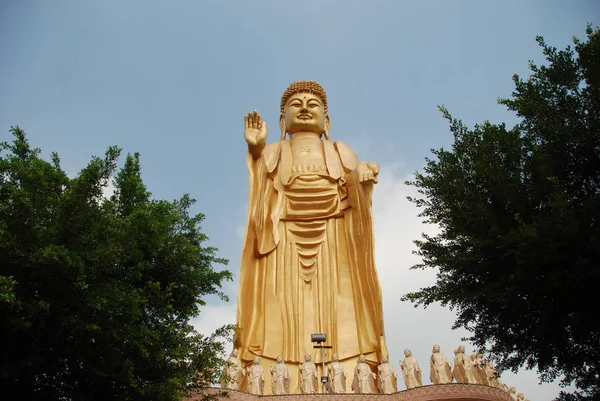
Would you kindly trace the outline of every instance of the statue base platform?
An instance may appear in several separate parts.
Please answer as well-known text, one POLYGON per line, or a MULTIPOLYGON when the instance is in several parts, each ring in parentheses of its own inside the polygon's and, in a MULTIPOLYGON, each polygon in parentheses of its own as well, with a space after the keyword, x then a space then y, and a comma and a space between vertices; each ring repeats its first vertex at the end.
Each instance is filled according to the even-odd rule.
MULTIPOLYGON (((507 392, 493 387, 471 384, 461 384, 453 383, 441 385, 428 385, 391 394, 382 394, 328 393, 308 394, 266 395, 259 396, 239 391, 227 390, 228 397, 217 397, 225 401, 255 401, 266 398, 273 399, 280 397, 288 401, 316 401, 320 399, 324 401, 373 401, 377 400, 386 401, 505 401, 513 401, 507 392)), ((195 394, 193 389, 191 395, 182 401, 202 401, 202 393, 195 394)), ((218 395, 223 391, 219 388, 208 388, 205 393, 218 395)))

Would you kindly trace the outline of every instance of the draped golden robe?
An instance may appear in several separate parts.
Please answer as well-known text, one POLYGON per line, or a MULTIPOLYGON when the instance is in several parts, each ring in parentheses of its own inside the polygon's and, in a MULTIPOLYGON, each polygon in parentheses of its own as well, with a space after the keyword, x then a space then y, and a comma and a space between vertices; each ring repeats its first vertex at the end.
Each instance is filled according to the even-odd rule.
POLYGON ((325 164, 321 166, 294 166, 290 141, 284 140, 267 146, 259 159, 246 155, 249 174, 249 211, 240 272, 237 325, 240 330, 235 343, 244 364, 250 363, 255 356, 274 360, 280 354, 287 363, 303 363, 305 353, 313 354, 313 362, 320 363, 320 353, 314 353, 311 333, 327 333, 327 342, 338 355, 340 362, 364 354, 371 365, 376 365, 385 348, 381 294, 374 261, 373 225, 371 210, 372 182, 359 183, 355 171, 359 161, 351 149, 341 142, 322 141, 325 164))

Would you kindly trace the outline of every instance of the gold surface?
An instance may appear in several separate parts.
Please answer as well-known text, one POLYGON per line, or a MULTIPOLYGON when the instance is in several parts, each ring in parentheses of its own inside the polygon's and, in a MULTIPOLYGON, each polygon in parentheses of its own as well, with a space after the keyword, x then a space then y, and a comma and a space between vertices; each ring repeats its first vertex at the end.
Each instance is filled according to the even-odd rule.
MULTIPOLYGON (((326 108, 326 95, 321 86, 312 81, 297 81, 288 88, 282 97, 281 136, 279 141, 266 146, 267 126, 256 110, 244 117, 246 141, 248 145, 249 199, 248 218, 241 263, 238 301, 237 324, 240 330, 234 345, 244 366, 248 366, 257 355, 266 371, 276 363, 276 356, 281 355, 289 368, 291 379, 290 392, 299 393, 298 368, 308 353, 321 371, 321 351, 313 348, 311 333, 326 333, 331 350, 327 350, 326 363, 335 352, 350 377, 359 355, 363 354, 373 370, 387 351, 384 338, 381 292, 375 266, 371 195, 379 170, 378 163, 360 162, 354 152, 344 143, 329 140, 330 121, 326 108)), ((264 394, 272 394, 268 379, 265 384, 264 394)))

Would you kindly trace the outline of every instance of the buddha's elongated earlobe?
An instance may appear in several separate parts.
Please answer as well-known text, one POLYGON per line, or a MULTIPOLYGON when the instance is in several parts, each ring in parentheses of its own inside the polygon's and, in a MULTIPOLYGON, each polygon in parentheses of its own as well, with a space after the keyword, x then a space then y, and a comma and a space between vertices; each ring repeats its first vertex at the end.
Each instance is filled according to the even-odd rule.
POLYGON ((323 133, 326 140, 330 140, 329 130, 330 126, 330 121, 329 116, 326 116, 324 127, 324 133, 323 133))
POLYGON ((286 139, 286 128, 285 121, 283 115, 281 115, 279 120, 279 124, 281 132, 280 140, 282 141, 286 139))

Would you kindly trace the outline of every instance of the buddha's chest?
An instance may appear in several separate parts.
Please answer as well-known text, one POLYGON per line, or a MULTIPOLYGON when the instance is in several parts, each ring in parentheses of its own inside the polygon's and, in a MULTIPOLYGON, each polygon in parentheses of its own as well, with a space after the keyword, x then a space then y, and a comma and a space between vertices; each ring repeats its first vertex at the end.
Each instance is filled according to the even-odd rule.
POLYGON ((323 148, 320 142, 316 143, 292 143, 291 149, 292 151, 293 165, 297 166, 300 165, 325 165, 325 159, 324 155, 323 148))

